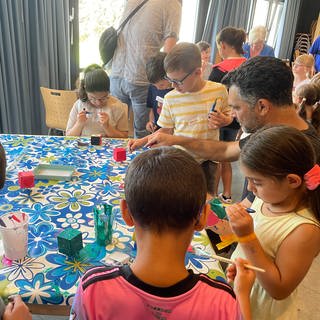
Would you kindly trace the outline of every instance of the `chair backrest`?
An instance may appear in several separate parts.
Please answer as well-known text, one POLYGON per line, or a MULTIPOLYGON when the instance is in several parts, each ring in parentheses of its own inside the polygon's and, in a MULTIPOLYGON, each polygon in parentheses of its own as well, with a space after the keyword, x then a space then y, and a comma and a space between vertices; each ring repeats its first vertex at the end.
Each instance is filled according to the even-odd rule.
POLYGON ((75 91, 63 90, 58 90, 42 87, 40 87, 46 113, 45 119, 46 121, 46 126, 49 128, 59 129, 65 132, 70 112, 74 104, 77 99, 77 95, 75 91))

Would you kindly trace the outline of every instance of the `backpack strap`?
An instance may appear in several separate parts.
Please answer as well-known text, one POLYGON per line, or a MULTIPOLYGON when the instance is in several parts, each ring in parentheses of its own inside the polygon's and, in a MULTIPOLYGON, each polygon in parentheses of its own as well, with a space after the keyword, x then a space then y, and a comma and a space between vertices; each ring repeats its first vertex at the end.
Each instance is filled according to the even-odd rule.
POLYGON ((132 11, 120 25, 117 30, 117 34, 119 35, 119 34, 122 30, 126 24, 136 13, 148 0, 145 0, 141 3, 134 9, 132 11))

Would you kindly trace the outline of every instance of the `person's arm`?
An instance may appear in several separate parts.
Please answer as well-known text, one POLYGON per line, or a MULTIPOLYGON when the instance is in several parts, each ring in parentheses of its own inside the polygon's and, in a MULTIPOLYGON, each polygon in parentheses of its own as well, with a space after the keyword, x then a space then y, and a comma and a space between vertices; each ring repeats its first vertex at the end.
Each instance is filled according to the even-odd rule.
POLYGON ((2 320, 31 320, 32 316, 28 308, 24 302, 22 300, 20 296, 14 296, 14 298, 8 304, 5 309, 4 313, 2 317, 2 320))
POLYGON ((239 158, 240 152, 239 141, 228 142, 211 140, 191 138, 189 137, 169 135, 165 134, 159 130, 153 134, 148 137, 148 142, 146 146, 153 147, 166 146, 179 145, 198 155, 201 158, 210 160, 215 161, 235 161, 239 158))
POLYGON ((254 235, 253 219, 242 206, 236 204, 226 208, 232 230, 239 237, 246 237, 251 234, 250 240, 239 243, 246 257, 252 264, 257 266, 266 270, 263 274, 262 272, 257 273, 257 278, 262 286, 268 293, 272 297, 279 300, 284 299, 289 296, 302 280, 310 267, 314 258, 320 252, 320 232, 319 227, 311 224, 302 224, 295 229, 284 239, 279 248, 274 259, 273 259, 265 253, 259 241, 254 235))
POLYGON ((226 72, 221 71, 219 68, 215 67, 213 67, 209 77, 208 80, 215 82, 217 82, 221 83, 222 78, 226 75, 226 72))
POLYGON ((175 37, 167 37, 164 42, 163 51, 167 53, 171 51, 171 50, 175 45, 177 41, 177 38, 175 37))
POLYGON ((232 123, 233 119, 233 117, 220 111, 216 111, 214 112, 210 112, 208 116, 208 124, 209 128, 213 129, 217 129, 228 125, 232 123))
POLYGON ((110 121, 109 116, 106 112, 103 112, 99 113, 99 119, 100 123, 104 130, 107 137, 118 138, 127 138, 128 136, 128 131, 121 131, 116 128, 110 124, 110 121))
POLYGON ((228 273, 229 266, 227 270, 227 277, 229 282, 234 282, 234 290, 236 294, 243 320, 252 320, 250 298, 250 294, 255 278, 255 273, 253 270, 245 268, 243 264, 250 264, 249 261, 239 258, 235 259, 235 265, 232 265, 233 269, 233 274, 228 273))
POLYGON ((127 148, 128 148, 130 152, 132 152, 146 145, 148 141, 148 136, 138 139, 130 139, 128 142, 127 148))
POLYGON ((76 101, 70 113, 67 125, 66 132, 66 136, 81 136, 81 134, 87 120, 87 117, 86 110, 81 110, 79 113, 77 107, 78 103, 81 103, 78 101, 80 100, 76 101))
POLYGON ((154 132, 156 128, 156 124, 154 122, 155 118, 154 117, 153 109, 150 109, 149 116, 149 120, 146 125, 146 130, 152 133, 154 132))

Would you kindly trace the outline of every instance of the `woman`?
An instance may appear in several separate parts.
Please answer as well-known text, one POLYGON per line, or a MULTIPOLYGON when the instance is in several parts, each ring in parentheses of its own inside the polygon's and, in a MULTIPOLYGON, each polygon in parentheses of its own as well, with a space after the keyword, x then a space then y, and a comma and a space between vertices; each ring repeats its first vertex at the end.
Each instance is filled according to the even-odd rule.
POLYGON ((263 26, 257 26, 250 30, 249 35, 249 43, 244 44, 243 48, 244 52, 244 56, 248 59, 252 57, 259 56, 269 56, 273 57, 275 56, 273 48, 265 43, 266 35, 266 28, 263 26))

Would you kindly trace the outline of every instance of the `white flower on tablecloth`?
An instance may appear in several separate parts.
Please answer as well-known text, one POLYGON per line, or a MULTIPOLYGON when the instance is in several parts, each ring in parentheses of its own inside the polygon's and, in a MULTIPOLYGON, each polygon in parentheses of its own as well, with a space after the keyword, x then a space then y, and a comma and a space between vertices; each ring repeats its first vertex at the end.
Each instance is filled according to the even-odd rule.
POLYGON ((131 237, 125 235, 120 232, 113 232, 112 239, 112 243, 107 245, 106 248, 107 251, 111 251, 115 249, 119 249, 121 250, 125 249, 126 245, 130 240, 131 242, 131 237))
POLYGON ((74 229, 79 229, 81 225, 85 223, 85 220, 81 218, 83 214, 79 213, 74 214, 70 213, 66 213, 65 217, 58 218, 57 221, 61 223, 62 228, 66 228, 71 227, 74 229))

